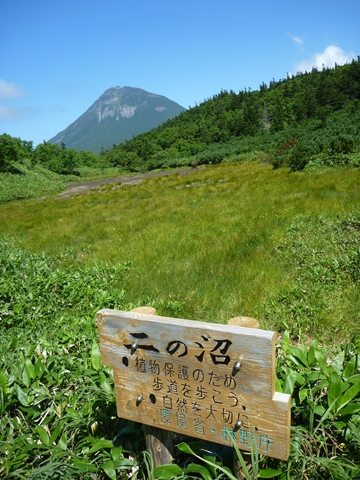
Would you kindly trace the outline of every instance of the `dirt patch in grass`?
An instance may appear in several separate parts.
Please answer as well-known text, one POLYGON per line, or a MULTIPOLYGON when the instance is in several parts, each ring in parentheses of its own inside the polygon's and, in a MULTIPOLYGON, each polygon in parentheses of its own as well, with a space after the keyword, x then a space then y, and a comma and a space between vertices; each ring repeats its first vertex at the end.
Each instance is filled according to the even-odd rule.
POLYGON ((88 193, 92 190, 106 184, 116 184, 120 183, 124 185, 135 185, 139 183, 143 180, 149 178, 168 176, 173 174, 186 175, 196 172, 204 169, 191 168, 189 169, 182 169, 169 171, 155 172, 136 175, 128 176, 122 176, 105 179, 83 182, 82 183, 70 184, 66 186, 66 191, 59 194, 60 197, 67 198, 73 195, 84 194, 88 193))

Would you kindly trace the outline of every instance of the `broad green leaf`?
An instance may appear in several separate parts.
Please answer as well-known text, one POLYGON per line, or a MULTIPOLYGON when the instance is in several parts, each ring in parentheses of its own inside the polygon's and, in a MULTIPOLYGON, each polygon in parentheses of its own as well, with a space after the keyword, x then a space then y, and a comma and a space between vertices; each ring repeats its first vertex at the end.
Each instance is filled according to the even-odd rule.
POLYGON ((111 461, 107 461, 101 465, 101 467, 107 475, 107 476, 113 480, 116 480, 116 471, 114 467, 114 463, 111 461))
POLYGON ((332 361, 331 366, 335 371, 339 376, 343 368, 344 358, 345 352, 343 351, 342 351, 335 357, 336 358, 332 361))
POLYGON ((324 414, 326 410, 325 407, 324 407, 320 405, 316 405, 314 408, 314 413, 322 417, 324 414))
POLYGON ((350 414, 352 415, 352 414, 360 412, 360 403, 348 403, 347 405, 342 408, 339 409, 337 413, 342 415, 343 417, 350 414))
POLYGON ((306 367, 308 365, 307 358, 307 354, 302 349, 298 347, 293 345, 289 345, 288 352, 291 354, 287 356, 290 359, 297 365, 301 365, 306 367))
POLYGON ((29 373, 25 365, 22 371, 21 377, 23 384, 27 387, 29 387, 31 383, 31 378, 29 373))
POLYGON ((283 392, 282 390, 282 386, 280 381, 276 376, 275 385, 275 391, 278 392, 282 393, 283 392))
POLYGON ((100 380, 100 387, 104 390, 109 393, 112 393, 113 390, 109 382, 105 376, 103 372, 101 372, 99 376, 100 380))
POLYGON ((297 371, 296 381, 299 385, 303 385, 305 384, 305 380, 303 376, 298 372, 297 371))
POLYGON ((342 406, 349 402, 354 398, 356 397, 356 396, 360 391, 360 382, 357 382, 345 391, 342 396, 340 401, 340 405, 342 406))
POLYGON ((196 473, 200 474, 203 478, 205 480, 211 480, 214 478, 212 474, 210 474, 209 470, 205 467, 204 466, 192 463, 188 465, 185 470, 185 473, 196 473))
POLYGON ((8 394, 10 390, 9 389, 7 379, 4 373, 0 371, 0 386, 2 389, 4 393, 4 394, 8 394))
POLYGON ((326 376, 319 371, 313 371, 309 373, 306 378, 307 380, 307 382, 317 381, 319 380, 323 380, 327 378, 326 376))
POLYGON ((221 465, 221 463, 217 461, 216 456, 212 455, 203 455, 203 458, 209 461, 212 465, 208 464, 208 470, 215 478, 216 474, 216 467, 217 465, 221 465))
POLYGON ((35 377, 40 378, 41 378, 46 369, 46 368, 40 358, 38 358, 35 364, 34 370, 35 374, 35 377))
POLYGON ((346 379, 350 383, 356 384, 354 383, 360 383, 360 374, 355 374, 357 375, 353 375, 346 379))
POLYGON ((315 356, 317 360, 318 364, 325 374, 328 374, 328 370, 329 370, 326 359, 320 350, 316 350, 315 352, 315 356))
POLYGON ((20 386, 16 385, 17 395, 19 401, 23 406, 27 407, 29 406, 28 402, 28 398, 27 393, 26 393, 22 390, 20 386))
POLYGON ((136 461, 126 458, 122 458, 119 460, 114 460, 113 463, 114 467, 116 470, 123 469, 128 469, 133 467, 137 465, 136 461))
POLYGON ((259 478, 274 478, 282 474, 282 470, 278 469, 276 470, 271 468, 267 468, 262 470, 259 472, 259 478))
POLYGON ((299 398, 301 404, 306 398, 307 398, 309 394, 309 390, 306 388, 302 388, 304 389, 299 390, 299 398))
POLYGON ((51 398, 51 394, 48 389, 44 386, 34 386, 34 384, 33 384, 31 389, 31 393, 35 395, 35 402, 33 403, 37 404, 44 400, 45 399, 49 399, 51 398))
POLYGON ((55 442, 58 437, 63 426, 64 422, 62 421, 63 422, 59 422, 55 429, 52 432, 50 438, 50 445, 51 445, 55 442))
POLYGON ((297 372, 293 370, 289 369, 286 370, 286 375, 284 383, 282 387, 283 393, 292 395, 293 392, 297 377, 297 372))
POLYGON ((58 447, 63 450, 66 450, 67 448, 67 437, 66 433, 63 433, 58 443, 58 447))
POLYGON ((25 367, 28 372, 29 375, 31 379, 34 379, 35 377, 35 368, 30 359, 26 358, 25 361, 25 367))
POLYGON ((89 451, 88 450, 89 455, 91 453, 93 453, 105 448, 113 448, 114 446, 113 442, 108 440, 100 440, 93 444, 93 445, 89 451))
POLYGON ((34 351, 36 347, 36 345, 25 345, 25 353, 26 357, 30 357, 34 351))
POLYGON ((37 426, 36 429, 42 443, 48 447, 50 444, 50 438, 46 429, 41 426, 37 426))
POLYGON ((93 343, 91 353, 91 364, 93 369, 97 371, 100 369, 101 363, 101 356, 99 344, 95 343, 93 343))
POLYGON ((12 337, 11 342, 9 348, 11 350, 15 350, 17 348, 19 341, 20 340, 16 337, 12 337))
POLYGON ((318 348, 318 340, 316 339, 315 338, 312 342, 308 351, 307 357, 308 361, 308 365, 312 366, 317 363, 315 352, 318 348))
POLYGON ((183 442, 179 444, 178 443, 177 448, 184 453, 188 454, 192 454, 194 453, 188 445, 184 442, 183 442))
POLYGON ((287 328, 287 330, 285 330, 283 337, 283 348, 285 353, 287 353, 288 348, 290 344, 290 332, 287 328))
POLYGON ((71 468, 77 471, 84 472, 88 472, 95 473, 98 471, 98 467, 88 462, 85 462, 77 459, 73 459, 73 464, 72 462, 71 468))
POLYGON ((111 451, 111 456, 113 460, 119 460, 122 458, 123 452, 124 451, 122 446, 118 446, 120 447, 115 447, 111 448, 110 453, 111 451))
POLYGON ((344 370, 343 375, 343 376, 346 380, 354 374, 357 366, 357 360, 356 356, 353 356, 347 364, 344 370))
POLYGON ((353 399, 360 391, 360 382, 358 383, 356 383, 346 390, 343 394, 340 400, 340 407, 344 406, 345 405, 353 399))
POLYGON ((339 407, 341 395, 342 395, 341 380, 338 374, 335 370, 332 370, 330 376, 329 386, 328 391, 328 404, 329 408, 332 404, 335 411, 339 407))
POLYGON ((177 476, 182 474, 183 472, 181 468, 177 465, 173 464, 166 464, 155 468, 153 474, 155 479, 158 480, 172 480, 177 476))

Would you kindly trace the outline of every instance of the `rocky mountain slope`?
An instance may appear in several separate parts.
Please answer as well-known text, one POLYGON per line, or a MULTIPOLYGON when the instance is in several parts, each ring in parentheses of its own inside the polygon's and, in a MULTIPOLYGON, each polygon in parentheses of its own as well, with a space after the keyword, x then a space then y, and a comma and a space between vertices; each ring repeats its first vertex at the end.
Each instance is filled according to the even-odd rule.
POLYGON ((117 86, 106 90, 94 104, 81 116, 64 130, 49 140, 50 143, 65 144, 67 148, 74 148, 78 150, 90 150, 96 153, 100 152, 102 148, 106 149, 147 131, 178 115, 185 110, 183 107, 163 96, 145 91, 138 88, 117 86))

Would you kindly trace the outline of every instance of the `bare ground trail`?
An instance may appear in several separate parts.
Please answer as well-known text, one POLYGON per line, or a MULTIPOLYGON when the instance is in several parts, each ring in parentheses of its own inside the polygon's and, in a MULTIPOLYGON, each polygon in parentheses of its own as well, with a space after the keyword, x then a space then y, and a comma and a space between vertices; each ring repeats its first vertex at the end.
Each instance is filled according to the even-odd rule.
POLYGON ((95 189, 102 185, 107 184, 111 184, 120 183, 124 185, 135 185, 139 183, 143 180, 149 178, 168 176, 173 174, 186 175, 196 172, 203 169, 190 168, 188 169, 183 169, 167 171, 148 173, 136 175, 128 176, 122 176, 105 179, 84 182, 80 183, 70 184, 66 186, 66 191, 59 194, 60 197, 67 198, 73 195, 82 194, 87 194, 90 190, 95 189))

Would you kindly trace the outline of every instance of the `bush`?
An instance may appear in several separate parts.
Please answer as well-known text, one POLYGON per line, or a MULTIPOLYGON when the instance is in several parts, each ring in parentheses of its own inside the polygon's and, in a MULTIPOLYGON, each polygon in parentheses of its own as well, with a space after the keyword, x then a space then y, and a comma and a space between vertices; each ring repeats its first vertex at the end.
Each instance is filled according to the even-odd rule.
MULTIPOLYGON (((333 349, 323 347, 316 338, 307 348, 302 342, 297 346, 290 343, 289 332, 285 332, 282 345, 278 347, 277 375, 279 379, 278 386, 282 392, 292 394, 292 415, 291 454, 287 463, 279 462, 283 473, 279 478, 301 479, 305 478, 318 479, 331 478, 335 479, 352 478, 359 478, 360 470, 360 460, 358 454, 360 450, 360 342, 358 337, 352 342, 333 349)), ((270 458, 267 464, 274 465, 270 458)))
POLYGON ((14 138, 7 134, 2 134, 0 137, 0 172, 6 172, 17 171, 15 165, 16 162, 20 162, 24 158, 32 156, 32 142, 23 141, 18 138, 14 138))
POLYGON ((33 162, 41 164, 49 170, 62 175, 77 175, 76 167, 77 163, 77 152, 73 149, 67 150, 56 145, 46 142, 37 146, 34 152, 33 162))

